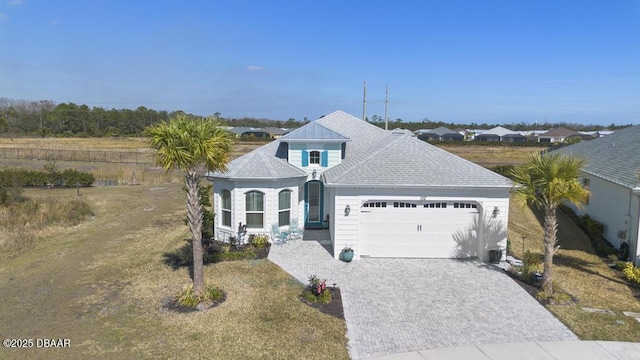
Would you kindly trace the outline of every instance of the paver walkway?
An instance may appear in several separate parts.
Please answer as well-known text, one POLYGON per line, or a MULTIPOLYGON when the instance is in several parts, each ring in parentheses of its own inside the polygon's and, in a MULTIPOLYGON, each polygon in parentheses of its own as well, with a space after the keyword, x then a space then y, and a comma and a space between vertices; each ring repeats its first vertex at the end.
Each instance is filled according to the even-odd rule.
POLYGON ((369 258, 347 263, 336 260, 316 241, 299 240, 271 247, 269 258, 304 284, 312 273, 327 281, 328 286, 335 283, 341 290, 347 328, 348 344, 351 357, 355 359, 363 359, 390 354, 437 348, 486 344, 543 341, 578 340, 575 335, 504 273, 480 262, 443 259, 391 259, 369 258))

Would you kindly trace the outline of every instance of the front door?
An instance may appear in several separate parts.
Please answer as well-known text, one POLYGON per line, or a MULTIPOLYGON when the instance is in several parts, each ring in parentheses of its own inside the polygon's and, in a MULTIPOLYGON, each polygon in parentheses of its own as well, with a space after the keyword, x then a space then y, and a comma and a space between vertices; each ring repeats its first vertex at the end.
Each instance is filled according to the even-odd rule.
POLYGON ((321 181, 310 181, 305 184, 305 228, 321 228, 323 220, 323 187, 321 181))

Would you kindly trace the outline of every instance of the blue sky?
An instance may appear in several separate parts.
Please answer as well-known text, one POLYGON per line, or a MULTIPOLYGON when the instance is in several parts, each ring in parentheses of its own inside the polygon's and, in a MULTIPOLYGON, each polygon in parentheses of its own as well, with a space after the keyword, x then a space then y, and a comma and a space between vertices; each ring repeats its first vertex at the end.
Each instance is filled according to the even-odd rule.
POLYGON ((588 124, 640 124, 640 0, 504 1, 417 1, 240 1, 0 0, 0 97, 29 100, 45 99, 109 108, 134 108, 142 106, 159 110, 180 110, 204 116, 219 112, 225 117, 240 117, 313 119, 338 109, 362 116, 363 83, 367 80, 367 116, 384 115, 385 84, 389 85, 389 118, 410 121, 430 120, 462 123, 573 122, 588 124))

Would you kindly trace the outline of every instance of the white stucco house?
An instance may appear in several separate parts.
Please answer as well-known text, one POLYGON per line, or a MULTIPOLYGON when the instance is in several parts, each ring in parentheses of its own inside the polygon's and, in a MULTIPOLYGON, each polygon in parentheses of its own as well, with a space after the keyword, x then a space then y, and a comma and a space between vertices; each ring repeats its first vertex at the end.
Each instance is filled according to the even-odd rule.
POLYGON ((640 125, 636 125, 596 139, 585 141, 553 151, 583 157, 587 161, 581 173, 583 183, 589 188, 591 195, 588 203, 581 209, 575 209, 581 215, 586 214, 605 225, 604 237, 618 249, 624 243, 628 244, 630 252, 628 260, 633 261, 636 265, 640 265, 640 248, 639 244, 640 231, 640 125))
POLYGON ((293 131, 272 142, 230 162, 226 173, 210 173, 206 175, 214 185, 215 236, 222 240, 235 235, 240 224, 246 225, 248 233, 270 233, 298 226, 305 229, 324 229, 330 234, 333 257, 338 258, 342 248, 352 247, 356 258, 365 257, 479 258, 487 261, 489 250, 502 249, 505 254, 511 181, 491 171, 415 138, 405 132, 383 130, 342 111, 336 111, 293 131))

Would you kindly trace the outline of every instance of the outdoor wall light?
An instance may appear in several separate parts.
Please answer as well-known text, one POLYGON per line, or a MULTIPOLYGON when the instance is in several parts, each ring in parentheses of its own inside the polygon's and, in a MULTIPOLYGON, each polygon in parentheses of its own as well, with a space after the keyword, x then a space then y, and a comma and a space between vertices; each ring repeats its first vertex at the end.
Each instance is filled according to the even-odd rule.
POLYGON ((314 169, 311 175, 313 180, 314 179, 315 180, 317 176, 317 171, 315 170, 314 169))
POLYGON ((494 207, 492 214, 492 215, 495 219, 499 213, 499 209, 498 207, 494 207))
POLYGON ((344 212, 345 216, 349 216, 350 212, 351 208, 350 210, 350 205, 346 205, 345 210, 344 208, 344 212))

